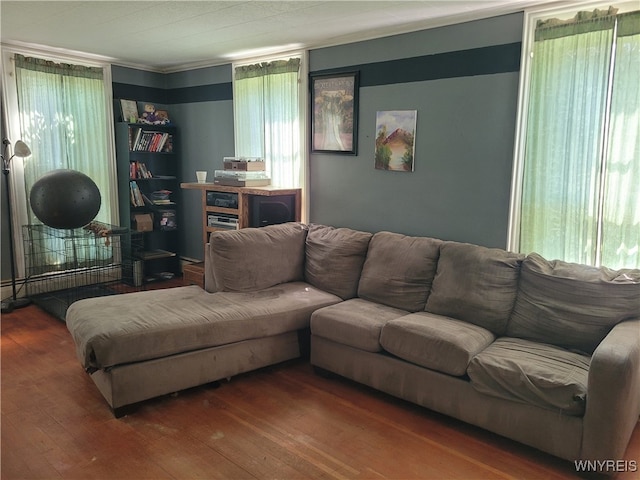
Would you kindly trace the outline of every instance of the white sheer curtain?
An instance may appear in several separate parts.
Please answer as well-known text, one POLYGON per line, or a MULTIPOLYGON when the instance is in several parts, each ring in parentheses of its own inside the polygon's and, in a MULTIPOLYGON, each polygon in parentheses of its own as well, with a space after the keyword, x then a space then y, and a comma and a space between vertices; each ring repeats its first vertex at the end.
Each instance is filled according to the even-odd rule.
POLYGON ((270 176, 273 185, 286 188, 297 188, 303 185, 303 169, 302 140, 300 114, 300 58, 287 59, 235 67, 234 88, 235 155, 242 157, 261 157, 265 159, 267 171, 270 176))
POLYGON ((622 15, 618 23, 609 135, 609 143, 604 200, 601 252, 601 261, 603 265, 640 267, 640 27, 640 12, 633 15, 622 15))
MULTIPOLYGON (((96 220, 111 224, 115 224, 112 209, 117 192, 112 181, 112 163, 109 132, 110 117, 107 108, 102 68, 56 63, 50 61, 16 54, 15 59, 17 100, 22 138, 31 148, 32 155, 23 161, 24 179, 28 217, 27 224, 41 224, 30 209, 28 195, 32 185, 44 174, 54 169, 72 169, 88 175, 98 186, 102 198, 101 207, 96 220)), ((39 262, 54 265, 62 261, 59 254, 66 247, 52 244, 40 248, 47 253, 47 258, 38 259, 39 262)), ((95 253, 89 250, 81 253, 87 257, 92 257, 95 253)), ((62 243, 58 240, 51 239, 53 243, 62 243)), ((79 258, 80 262, 91 258, 79 258)))
MULTIPOLYGON (((113 190, 110 180, 110 163, 107 133, 109 117, 106 111, 104 82, 101 68, 56 63, 16 54, 16 76, 18 100, 23 138, 31 148, 33 155, 24 164, 26 191, 42 175, 54 169, 74 169, 86 174, 97 184, 103 198, 97 220, 112 223, 110 196, 113 190)), ((30 213, 30 222, 38 223, 37 219, 30 213)))
POLYGON ((520 251, 526 253, 535 251, 548 258, 593 265, 603 264, 612 268, 640 267, 639 247, 640 243, 640 159, 638 145, 638 117, 640 105, 638 101, 638 34, 629 34, 638 24, 638 13, 617 16, 610 11, 603 14, 587 14, 593 18, 585 19, 581 17, 569 22, 549 22, 538 26, 534 43, 528 111, 520 224, 520 251), (628 33, 623 37, 617 37, 615 31, 628 33))

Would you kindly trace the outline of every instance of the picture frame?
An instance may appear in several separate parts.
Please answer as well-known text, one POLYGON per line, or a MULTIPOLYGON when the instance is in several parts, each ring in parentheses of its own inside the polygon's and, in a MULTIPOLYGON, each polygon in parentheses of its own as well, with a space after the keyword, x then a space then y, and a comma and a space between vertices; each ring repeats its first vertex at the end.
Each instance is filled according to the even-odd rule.
POLYGON ((122 113, 122 117, 123 121, 131 123, 136 123, 139 117, 137 104, 136 100, 120 99, 120 104, 122 113))
POLYGON ((375 151, 374 155, 375 163, 375 169, 402 172, 413 172, 415 168, 414 160, 415 156, 415 144, 417 117, 417 110, 395 110, 393 111, 377 111, 376 118, 375 151))
POLYGON ((347 72, 343 73, 310 75, 311 103, 311 152, 352 155, 357 155, 359 88, 359 72, 347 72))

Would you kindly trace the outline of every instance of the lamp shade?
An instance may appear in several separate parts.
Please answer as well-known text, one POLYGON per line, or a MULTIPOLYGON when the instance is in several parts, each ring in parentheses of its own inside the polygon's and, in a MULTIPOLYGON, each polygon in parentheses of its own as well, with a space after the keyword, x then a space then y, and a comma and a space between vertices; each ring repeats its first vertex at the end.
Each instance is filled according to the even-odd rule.
POLYGON ((21 140, 18 140, 15 145, 14 148, 14 156, 20 157, 22 158, 27 157, 31 155, 31 151, 29 147, 26 143, 21 140))

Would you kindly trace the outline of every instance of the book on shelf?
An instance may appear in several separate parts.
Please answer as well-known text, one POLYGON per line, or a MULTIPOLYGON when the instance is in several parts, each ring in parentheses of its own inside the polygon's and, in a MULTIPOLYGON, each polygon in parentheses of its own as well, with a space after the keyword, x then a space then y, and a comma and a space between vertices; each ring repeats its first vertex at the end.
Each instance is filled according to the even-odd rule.
POLYGON ((145 205, 153 206, 174 205, 176 204, 168 196, 173 192, 166 190, 160 190, 152 193, 150 199, 146 194, 142 193, 142 198, 145 205))
POLYGON ((170 133, 157 131, 144 130, 143 128, 136 128, 134 133, 133 128, 130 137, 130 144, 129 146, 131 151, 152 152, 156 153, 161 152, 172 152, 172 136, 170 133))
POLYGON ((145 152, 161 152, 165 151, 165 147, 170 136, 168 133, 156 132, 143 132, 141 136, 139 141, 134 145, 134 151, 145 152))
POLYGON ((140 137, 142 133, 142 129, 138 128, 131 128, 129 131, 129 148, 130 152, 135 150, 134 146, 135 146, 139 143, 140 137))
POLYGON ((130 179, 146 179, 153 178, 153 176, 146 166, 146 164, 142 162, 130 162, 130 179))
POLYGON ((134 207, 141 207, 145 206, 143 195, 138 186, 136 181, 132 180, 130 183, 130 192, 131 202, 134 207))

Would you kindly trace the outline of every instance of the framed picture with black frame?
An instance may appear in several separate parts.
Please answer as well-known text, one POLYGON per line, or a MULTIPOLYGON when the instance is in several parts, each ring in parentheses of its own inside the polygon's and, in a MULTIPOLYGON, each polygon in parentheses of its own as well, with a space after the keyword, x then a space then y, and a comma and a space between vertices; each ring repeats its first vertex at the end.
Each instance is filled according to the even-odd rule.
POLYGON ((349 72, 345 73, 325 74, 310 74, 311 101, 311 152, 353 155, 357 155, 359 72, 349 72))

